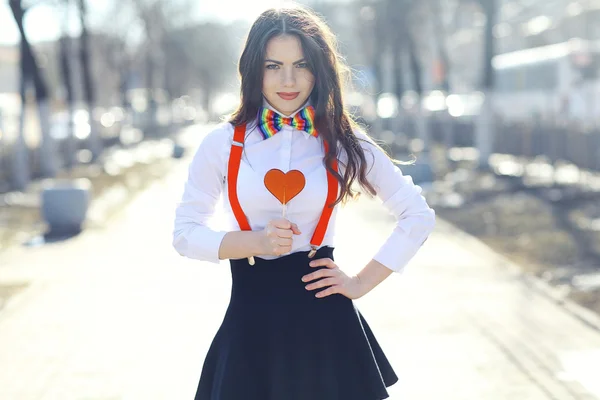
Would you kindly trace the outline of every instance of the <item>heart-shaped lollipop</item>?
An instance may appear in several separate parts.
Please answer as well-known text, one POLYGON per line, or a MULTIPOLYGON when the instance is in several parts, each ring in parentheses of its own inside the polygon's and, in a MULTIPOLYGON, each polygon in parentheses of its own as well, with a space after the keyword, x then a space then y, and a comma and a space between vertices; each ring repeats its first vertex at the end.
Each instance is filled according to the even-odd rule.
POLYGON ((305 185, 305 178, 302 172, 297 170, 292 170, 285 173, 278 169, 271 169, 266 174, 264 178, 264 183, 266 187, 284 206, 304 189, 305 185))

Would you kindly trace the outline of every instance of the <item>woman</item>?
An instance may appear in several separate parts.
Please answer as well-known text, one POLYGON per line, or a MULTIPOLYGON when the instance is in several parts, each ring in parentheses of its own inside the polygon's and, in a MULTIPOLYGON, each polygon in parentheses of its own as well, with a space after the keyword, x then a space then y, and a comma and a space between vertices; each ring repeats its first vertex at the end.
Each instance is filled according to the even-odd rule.
POLYGON ((204 138, 191 164, 182 200, 176 211, 173 245, 181 255, 204 261, 230 260, 233 282, 230 302, 223 322, 212 343, 205 360, 196 395, 197 400, 375 400, 389 397, 386 388, 397 381, 397 377, 366 322, 352 301, 368 293, 394 271, 399 272, 415 254, 433 229, 435 217, 411 179, 403 175, 386 154, 353 123, 344 109, 341 92, 342 67, 331 32, 317 16, 302 7, 266 10, 253 24, 240 60, 241 102, 229 122, 222 124, 204 138), (335 263, 333 255, 334 224, 339 203, 355 196, 355 183, 372 195, 377 195, 398 219, 396 228, 371 261, 357 275, 349 276, 335 263), (222 194, 231 228, 225 231, 212 230, 206 224, 222 194))

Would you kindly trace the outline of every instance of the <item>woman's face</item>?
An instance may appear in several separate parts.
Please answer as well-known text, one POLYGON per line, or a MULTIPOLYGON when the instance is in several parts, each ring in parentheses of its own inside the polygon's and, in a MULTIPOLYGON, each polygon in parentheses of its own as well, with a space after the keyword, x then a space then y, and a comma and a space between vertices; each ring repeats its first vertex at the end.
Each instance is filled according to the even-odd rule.
POLYGON ((262 93, 270 105, 282 114, 289 115, 300 109, 307 100, 313 90, 315 79, 305 60, 301 44, 298 38, 292 34, 271 38, 267 44, 264 66, 262 93))

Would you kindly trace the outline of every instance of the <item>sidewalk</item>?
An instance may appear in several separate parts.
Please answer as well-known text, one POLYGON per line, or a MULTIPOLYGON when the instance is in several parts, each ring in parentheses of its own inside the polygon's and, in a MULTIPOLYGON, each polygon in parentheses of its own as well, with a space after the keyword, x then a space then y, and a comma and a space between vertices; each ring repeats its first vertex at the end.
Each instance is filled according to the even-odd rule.
MULTIPOLYGON (((27 249, 16 248, 3 253, 0 262, 0 285, 29 284, 0 311, 0 400, 185 400, 193 397, 205 352, 223 317, 228 302, 230 279, 227 265, 206 264, 179 257, 171 247, 172 209, 180 194, 187 166, 183 161, 170 176, 141 193, 108 227, 88 231, 71 241, 27 249)), ((483 400, 600 399, 600 333, 533 287, 497 255, 440 220, 435 231, 404 274, 391 277, 357 303, 400 376, 400 382, 390 389, 391 400, 483 400)), ((365 199, 342 210, 338 218, 340 236, 336 251, 337 262, 352 272, 366 263, 393 226, 393 221, 376 203, 365 199)))

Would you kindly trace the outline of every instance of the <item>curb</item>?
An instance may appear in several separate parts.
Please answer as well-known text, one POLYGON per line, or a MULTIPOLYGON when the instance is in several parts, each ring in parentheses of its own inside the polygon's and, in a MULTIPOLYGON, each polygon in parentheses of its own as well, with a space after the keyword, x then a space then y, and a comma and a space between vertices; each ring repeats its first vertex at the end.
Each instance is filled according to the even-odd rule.
MULTIPOLYGON (((466 241, 468 246, 474 251, 497 260, 505 269, 507 266, 510 272, 520 275, 527 286, 539 293, 588 326, 596 331, 600 332, 600 315, 578 304, 572 300, 566 297, 564 293, 541 279, 531 274, 523 272, 525 270, 516 263, 490 247, 481 240, 474 236, 466 232, 450 222, 438 216, 435 223, 452 232, 454 236, 451 240, 455 240, 466 241)), ((497 269, 502 267, 494 266, 497 269)))

